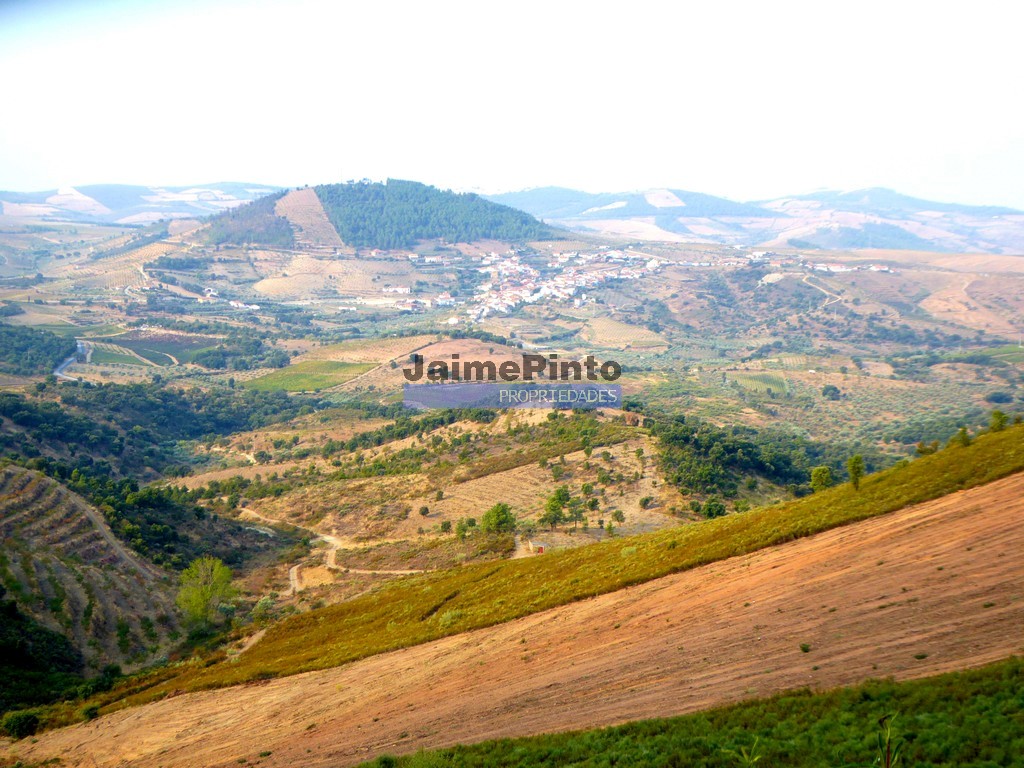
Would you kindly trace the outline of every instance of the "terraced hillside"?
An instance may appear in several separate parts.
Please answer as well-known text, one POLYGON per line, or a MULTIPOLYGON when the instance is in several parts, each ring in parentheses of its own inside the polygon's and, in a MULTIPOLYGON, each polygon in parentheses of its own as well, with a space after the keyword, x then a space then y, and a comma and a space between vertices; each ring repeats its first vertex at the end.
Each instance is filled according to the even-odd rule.
POLYGON ((138 558, 117 540, 99 512, 80 497, 41 474, 13 466, 0 468, 0 575, 11 599, 15 599, 21 609, 45 626, 65 634, 83 654, 89 667, 97 669, 111 662, 130 668, 151 661, 168 646, 168 636, 178 628, 173 605, 174 584, 170 574, 138 558))
MULTIPOLYGON (((222 690, 185 694, 40 736, 37 743, 16 744, 15 755, 31 761, 60 758, 62 765, 227 766, 258 760, 264 766, 344 766, 384 752, 399 753, 478 740, 599 726, 682 713, 802 687, 828 688, 880 677, 911 679, 985 664, 1022 651, 1019 629, 1024 613, 1019 597, 1024 568, 1017 554, 1024 545, 1024 475, 1017 475, 872 519, 487 628, 372 657, 337 668, 222 690)), ((625 546, 622 559, 638 556, 625 546)))

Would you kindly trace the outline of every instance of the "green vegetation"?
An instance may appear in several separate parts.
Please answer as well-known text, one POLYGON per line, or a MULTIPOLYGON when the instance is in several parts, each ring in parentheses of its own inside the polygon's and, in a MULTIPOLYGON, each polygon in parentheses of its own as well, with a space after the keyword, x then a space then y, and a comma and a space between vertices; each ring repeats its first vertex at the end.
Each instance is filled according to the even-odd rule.
POLYGON ((374 368, 374 364, 317 360, 297 363, 244 383, 246 389, 265 392, 274 391, 309 392, 332 387, 343 383, 374 368))
POLYGON ((180 575, 180 588, 175 602, 187 621, 194 625, 213 625, 217 620, 220 608, 237 595, 237 590, 231 585, 232 573, 219 559, 207 556, 193 561, 180 575))
POLYGON ((352 246, 385 249, 409 248, 420 240, 443 238, 450 242, 468 242, 490 239, 518 242, 548 238, 553 231, 526 213, 488 201, 474 194, 457 194, 415 182, 390 179, 385 184, 366 182, 318 186, 315 190, 330 220, 345 243, 352 246))
POLYGON ((286 619, 269 629, 263 640, 235 661, 179 672, 175 677, 133 697, 134 701, 147 701, 171 689, 194 690, 336 666, 366 656, 497 623, 823 531, 991 481, 1024 469, 1024 427, 1016 426, 997 433, 981 435, 967 447, 955 445, 929 456, 863 478, 859 492, 844 484, 795 501, 650 534, 558 552, 545 557, 480 564, 396 580, 365 596, 286 619), (441 627, 435 617, 440 611, 459 611, 459 619, 441 627), (621 557, 623 545, 636 548, 632 557, 621 557))
POLYGON ((0 416, 9 421, 11 429, 0 429, 0 448, 13 457, 74 457, 74 465, 86 467, 107 462, 107 470, 146 476, 162 471, 178 457, 169 441, 195 439, 254 429, 312 411, 319 401, 273 392, 215 389, 180 389, 159 383, 83 385, 67 382, 26 395, 0 393, 0 416))
MULTIPOLYGON (((865 465, 863 457, 858 453, 849 459, 847 463, 847 471, 852 485, 855 490, 859 490, 860 486, 860 482, 865 472, 865 465)), ((966 430, 962 428, 961 432, 966 435, 966 430)))
POLYGON ((74 338, 62 337, 48 331, 27 327, 13 326, 0 323, 0 373, 23 375, 49 374, 58 364, 75 353, 77 349, 77 343, 74 338))
POLYGON ((1019 766, 1024 749, 1024 701, 1019 694, 1024 684, 1024 661, 1014 658, 982 668, 905 682, 876 681, 820 693, 801 690, 680 717, 642 721, 604 729, 491 741, 396 758, 384 756, 364 766, 479 768, 502 765, 507 768, 555 766, 597 767, 638 765, 661 768, 688 766, 719 768, 748 764, 790 768, 819 768, 823 766, 896 766, 897 749, 902 765, 950 768, 989 768, 993 766, 1019 766))
POLYGON ((498 503, 484 513, 481 522, 481 529, 485 534, 500 533, 507 533, 515 530, 516 520, 508 504, 502 503, 498 503))
POLYGON ((65 636, 44 627, 20 611, 14 601, 3 599, 7 589, 0 583, 0 713, 21 707, 51 702, 61 697, 71 688, 82 682, 83 658, 65 636))
POLYGON ((273 247, 288 248, 294 246, 294 236, 289 222, 275 213, 276 202, 286 193, 282 191, 256 200, 225 212, 211 219, 207 235, 208 242, 213 245, 229 244, 238 245, 256 244, 273 247))
POLYGON ((764 373, 729 373, 729 379, 745 389, 765 394, 771 397, 780 397, 785 394, 788 389, 784 378, 778 374, 764 373))
POLYGON ((824 490, 830 487, 834 484, 833 478, 831 470, 828 466, 818 466, 813 469, 811 473, 811 490, 816 493, 824 490))
POLYGON ((671 419, 657 420, 651 430, 660 441, 662 450, 661 463, 668 481, 689 492, 720 493, 728 498, 736 495, 739 481, 745 476, 758 475, 780 485, 788 485, 796 493, 806 492, 811 470, 815 464, 825 464, 837 473, 842 468, 842 447, 813 442, 779 430, 756 430, 745 427, 722 428, 694 419, 678 416, 671 419))
POLYGON ((114 351, 107 349, 94 348, 90 358, 90 362, 98 365, 111 364, 134 365, 143 365, 143 363, 134 356, 121 352, 114 351))

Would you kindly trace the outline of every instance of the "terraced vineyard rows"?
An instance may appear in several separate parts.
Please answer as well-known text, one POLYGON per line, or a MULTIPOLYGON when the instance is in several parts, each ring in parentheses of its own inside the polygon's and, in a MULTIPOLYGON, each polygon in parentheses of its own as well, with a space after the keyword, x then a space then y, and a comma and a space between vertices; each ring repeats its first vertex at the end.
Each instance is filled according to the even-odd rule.
POLYGON ((52 480, 37 473, 13 466, 0 468, 0 578, 22 609, 50 628, 67 634, 78 647, 90 649, 85 659, 94 669, 111 662, 130 667, 151 659, 166 647, 168 634, 176 629, 171 576, 131 554, 114 536, 99 512, 52 480))

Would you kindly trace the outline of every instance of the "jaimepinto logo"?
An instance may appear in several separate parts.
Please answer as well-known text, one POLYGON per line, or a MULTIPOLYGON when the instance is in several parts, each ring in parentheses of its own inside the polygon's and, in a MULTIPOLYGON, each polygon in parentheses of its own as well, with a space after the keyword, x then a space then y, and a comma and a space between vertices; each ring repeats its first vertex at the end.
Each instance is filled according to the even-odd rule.
POLYGON ((592 355, 588 355, 582 360, 559 360, 557 354, 542 355, 530 354, 522 355, 522 364, 510 359, 499 363, 487 360, 474 360, 462 361, 459 353, 454 353, 449 360, 437 360, 426 363, 422 355, 412 355, 413 366, 404 368, 403 374, 408 382, 444 382, 449 381, 478 382, 514 382, 519 381, 530 382, 539 377, 549 381, 580 382, 584 381, 595 382, 601 380, 614 383, 622 374, 621 365, 614 361, 598 362, 592 355))
POLYGON ((407 382, 403 387, 404 405, 417 409, 446 408, 540 408, 573 409, 620 408, 622 404, 621 385, 609 383, 620 378, 623 369, 616 361, 598 362, 591 354, 580 360, 560 360, 557 354, 542 355, 528 354, 521 356, 522 362, 507 360, 500 362, 476 360, 463 361, 458 354, 453 354, 450 359, 427 362, 417 354, 412 359, 412 366, 402 370, 407 382))

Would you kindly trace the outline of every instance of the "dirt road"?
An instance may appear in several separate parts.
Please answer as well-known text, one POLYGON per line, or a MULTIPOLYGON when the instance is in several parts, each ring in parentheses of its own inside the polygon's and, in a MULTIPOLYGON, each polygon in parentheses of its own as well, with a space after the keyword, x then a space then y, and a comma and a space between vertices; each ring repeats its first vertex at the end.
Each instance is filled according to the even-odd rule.
POLYGON ((876 677, 914 678, 989 662, 1024 650, 1024 474, 892 514, 493 627, 374 657, 344 667, 241 687, 183 695, 40 736, 37 743, 19 743, 14 751, 27 762, 60 757, 64 766, 231 766, 269 750, 262 766, 346 766, 383 752, 399 753, 462 742, 613 724, 630 720, 683 713, 802 686, 825 688, 876 677))
MULTIPOLYGON (((338 549, 357 549, 373 544, 405 541, 401 539, 380 538, 365 542, 358 542, 352 539, 345 539, 329 534, 321 533, 313 529, 290 522, 267 517, 251 509, 243 509, 242 517, 253 517, 267 523, 290 526, 306 531, 325 543, 327 547, 324 558, 324 565, 327 569, 365 575, 409 575, 423 573, 423 570, 409 569, 370 569, 348 568, 338 565, 336 561, 338 549)), ((306 566, 300 562, 289 569, 289 588, 285 595, 295 595, 307 587, 302 576, 302 571, 306 566)))

